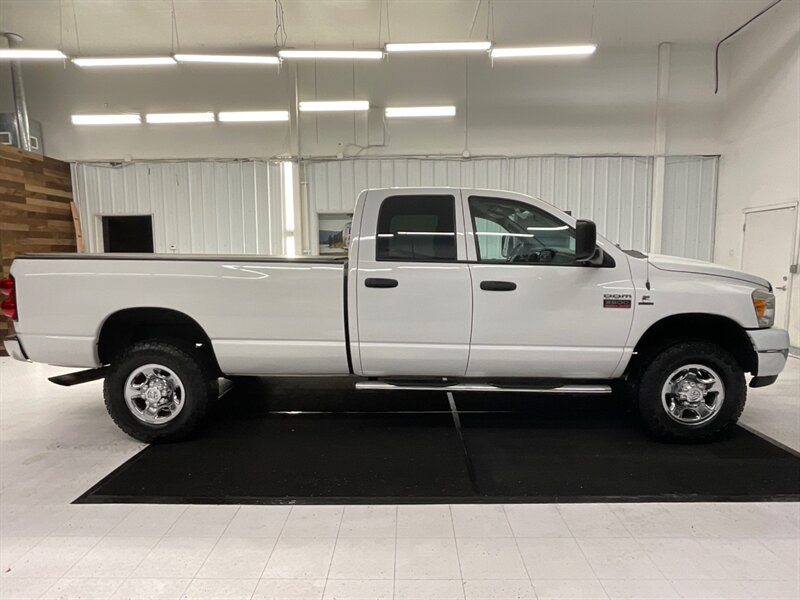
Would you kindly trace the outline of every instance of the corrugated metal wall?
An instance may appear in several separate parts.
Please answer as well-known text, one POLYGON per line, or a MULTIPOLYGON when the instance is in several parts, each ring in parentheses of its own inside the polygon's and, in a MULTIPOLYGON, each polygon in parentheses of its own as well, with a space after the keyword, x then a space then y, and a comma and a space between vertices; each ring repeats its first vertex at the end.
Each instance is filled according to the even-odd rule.
MULTIPOLYGON (((74 194, 79 206, 87 251, 102 251, 101 215, 148 214, 153 216, 155 251, 193 253, 234 254, 281 254, 285 252, 282 178, 279 161, 228 161, 142 162, 116 166, 100 163, 80 163, 73 165, 74 194)), ((627 248, 648 250, 653 169, 652 157, 543 157, 454 159, 364 158, 329 161, 304 161, 303 177, 307 184, 307 204, 301 212, 306 215, 312 252, 317 250, 317 213, 351 213, 358 192, 369 187, 406 186, 454 186, 506 189, 537 196, 579 217, 593 219, 605 236, 627 248)), ((666 159, 662 252, 701 259, 712 259, 718 157, 686 156, 666 159)))
MULTIPOLYGON (((648 251, 652 192, 653 162, 652 157, 540 157, 453 159, 364 158, 329 161, 307 161, 303 163, 311 219, 312 239, 316 236, 314 214, 351 212, 357 193, 368 187, 411 186, 454 186, 505 189, 536 196, 578 217, 595 220, 602 235, 626 248, 648 251)), ((690 156, 667 159, 666 166, 664 252, 710 260, 712 252, 705 242, 713 242, 714 215, 716 198, 716 158, 690 156), (681 225, 680 214, 689 220, 694 228, 691 235, 681 225)))
POLYGON ((578 217, 596 220, 599 231, 624 247, 646 249, 649 235, 649 218, 652 181, 652 159, 647 157, 566 157, 558 156, 459 160, 437 159, 356 159, 304 163, 311 212, 351 212, 358 192, 369 187, 408 186, 452 186, 505 189, 538 197, 578 217))
POLYGON ((662 234, 662 253, 706 260, 713 260, 718 167, 718 157, 685 156, 666 158, 662 234))
POLYGON ((87 252, 103 251, 101 215, 153 215, 154 251, 163 253, 256 254, 284 254, 282 185, 279 161, 232 161, 140 162, 117 166, 100 163, 80 163, 72 165, 72 175, 87 252))

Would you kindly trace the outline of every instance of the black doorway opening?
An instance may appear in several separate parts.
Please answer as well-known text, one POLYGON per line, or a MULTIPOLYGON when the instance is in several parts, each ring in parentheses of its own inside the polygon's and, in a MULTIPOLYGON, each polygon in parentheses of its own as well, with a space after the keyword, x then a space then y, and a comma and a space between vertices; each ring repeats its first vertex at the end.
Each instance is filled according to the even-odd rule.
POLYGON ((102 219, 104 252, 123 253, 154 253, 152 218, 149 214, 142 216, 103 216, 102 219))
POLYGON ((575 502, 767 501, 800 499, 800 457, 738 426, 720 441, 702 444, 660 443, 649 438, 621 400, 614 397, 532 398, 523 394, 453 394, 457 412, 452 412, 445 392, 354 392, 351 380, 331 378, 310 379, 278 378, 237 380, 234 390, 215 403, 202 429, 193 439, 180 443, 149 446, 83 494, 77 503, 221 503, 244 504, 575 502))

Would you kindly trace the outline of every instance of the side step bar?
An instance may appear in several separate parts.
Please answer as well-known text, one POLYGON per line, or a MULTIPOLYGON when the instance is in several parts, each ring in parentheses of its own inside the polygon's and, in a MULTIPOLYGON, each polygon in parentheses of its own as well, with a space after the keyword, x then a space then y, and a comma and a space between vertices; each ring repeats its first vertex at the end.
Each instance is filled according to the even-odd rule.
POLYGON ((428 384, 411 382, 407 384, 382 381, 364 381, 355 383, 355 389, 362 391, 388 391, 393 390, 416 391, 476 392, 513 392, 547 394, 568 394, 572 395, 583 394, 608 394, 612 393, 611 386, 594 384, 589 385, 577 384, 560 385, 551 387, 543 386, 529 386, 511 385, 507 386, 485 383, 443 383, 438 385, 434 383, 428 384))

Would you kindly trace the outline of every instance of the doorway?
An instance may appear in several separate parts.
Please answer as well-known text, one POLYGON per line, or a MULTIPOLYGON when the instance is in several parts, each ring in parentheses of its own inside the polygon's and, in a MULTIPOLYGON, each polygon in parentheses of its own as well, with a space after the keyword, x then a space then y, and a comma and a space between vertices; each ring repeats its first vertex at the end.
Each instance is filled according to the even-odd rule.
POLYGON ((790 269, 794 256, 797 209, 796 203, 770 207, 745 209, 744 237, 742 256, 742 270, 767 278, 773 286, 776 299, 775 327, 788 327, 788 315, 791 298, 791 273, 790 269))
POLYGON ((107 253, 154 253, 153 238, 152 218, 149 214, 139 216, 102 216, 103 251, 107 253))

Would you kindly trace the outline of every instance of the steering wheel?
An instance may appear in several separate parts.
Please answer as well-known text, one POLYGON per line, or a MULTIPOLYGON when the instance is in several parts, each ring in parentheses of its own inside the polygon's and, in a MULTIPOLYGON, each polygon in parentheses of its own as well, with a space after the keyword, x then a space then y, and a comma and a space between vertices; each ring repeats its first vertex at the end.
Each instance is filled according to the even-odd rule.
POLYGON ((556 251, 545 247, 538 249, 534 249, 525 243, 521 243, 513 248, 508 257, 507 262, 520 263, 518 262, 535 263, 550 263, 556 258, 556 251))

